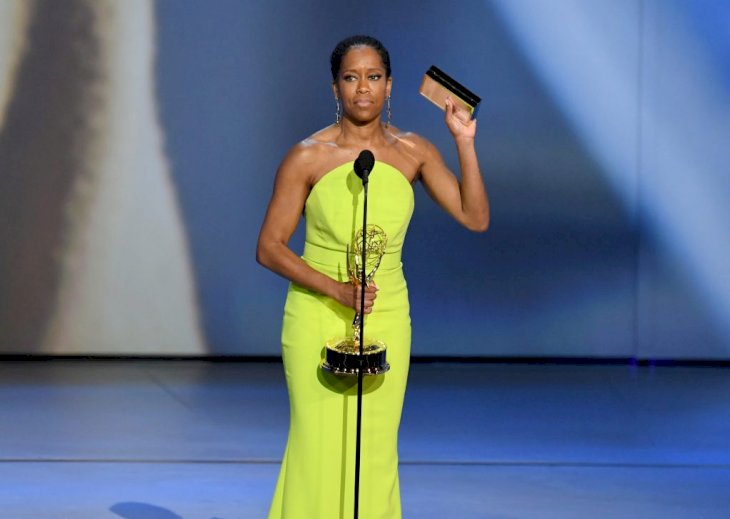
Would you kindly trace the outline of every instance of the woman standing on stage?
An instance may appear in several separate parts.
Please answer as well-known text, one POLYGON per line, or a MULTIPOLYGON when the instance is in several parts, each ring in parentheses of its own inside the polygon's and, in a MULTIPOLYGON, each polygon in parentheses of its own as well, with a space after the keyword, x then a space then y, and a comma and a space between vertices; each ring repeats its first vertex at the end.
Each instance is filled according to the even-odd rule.
POLYGON ((470 230, 484 232, 489 225, 489 206, 474 147, 476 121, 448 100, 444 120, 455 141, 461 169, 460 180, 451 172, 432 143, 412 133, 399 130, 390 124, 391 67, 388 52, 378 40, 367 36, 355 36, 338 43, 331 56, 332 86, 337 108, 336 122, 295 145, 283 160, 276 175, 273 194, 258 238, 257 259, 261 264, 291 281, 283 318, 282 351, 291 409, 288 441, 269 518, 331 519, 350 516, 353 507, 356 377, 339 377, 320 370, 325 341, 348 334, 355 312, 360 310, 360 289, 348 280, 347 251, 362 223, 363 184, 353 171, 353 162, 364 149, 372 151, 376 160, 369 182, 368 223, 378 224, 388 236, 386 251, 372 285, 366 287, 364 311, 368 334, 386 342, 391 369, 387 374, 365 378, 362 414, 362 455, 360 481, 360 515, 367 519, 391 519, 401 517, 398 471, 397 438, 409 364, 411 335, 408 296, 399 256, 413 209, 413 183, 420 180, 434 200, 450 215, 470 230), (303 213, 306 221, 305 251, 300 259, 287 245, 303 213), (381 122, 382 112, 387 105, 387 122, 381 122))

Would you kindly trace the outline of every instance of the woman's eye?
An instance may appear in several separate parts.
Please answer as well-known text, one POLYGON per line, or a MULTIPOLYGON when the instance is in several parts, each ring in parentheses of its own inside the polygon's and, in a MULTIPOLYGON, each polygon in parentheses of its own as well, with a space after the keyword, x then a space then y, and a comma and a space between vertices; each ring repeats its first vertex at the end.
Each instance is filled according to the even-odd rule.
POLYGON ((382 76, 379 74, 374 74, 369 76, 369 79, 375 81, 380 80, 382 76))
POLYGON ((351 75, 346 75, 348 76, 344 76, 344 80, 347 81, 351 81, 356 80, 356 77, 351 75))

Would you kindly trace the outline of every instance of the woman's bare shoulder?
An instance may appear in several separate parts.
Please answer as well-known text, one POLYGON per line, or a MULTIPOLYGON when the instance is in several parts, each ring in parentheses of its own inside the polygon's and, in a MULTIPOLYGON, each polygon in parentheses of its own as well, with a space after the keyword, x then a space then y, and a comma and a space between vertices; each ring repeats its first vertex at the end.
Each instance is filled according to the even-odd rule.
POLYGON ((289 170, 296 170, 307 179, 310 184, 315 183, 322 174, 332 168, 330 163, 336 163, 339 159, 340 151, 335 141, 337 129, 330 126, 318 131, 292 146, 282 162, 280 169, 289 170))
POLYGON ((291 166, 291 165, 300 166, 305 166, 308 164, 315 163, 330 150, 334 147, 333 143, 327 139, 327 127, 309 136, 293 145, 289 150, 285 156, 282 165, 291 166))
POLYGON ((336 145, 335 141, 340 132, 339 128, 336 125, 332 124, 315 132, 304 140, 303 142, 314 144, 319 144, 332 146, 336 145))
POLYGON ((391 126, 391 134, 395 139, 399 147, 402 147, 403 151, 410 155, 423 159, 429 155, 435 148, 433 144, 427 139, 414 132, 401 130, 391 126))

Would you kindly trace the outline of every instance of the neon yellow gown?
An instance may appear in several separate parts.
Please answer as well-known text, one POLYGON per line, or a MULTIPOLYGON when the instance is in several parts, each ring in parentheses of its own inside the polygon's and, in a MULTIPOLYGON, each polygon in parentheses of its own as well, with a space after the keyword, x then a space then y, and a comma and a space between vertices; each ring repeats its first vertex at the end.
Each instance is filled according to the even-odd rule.
MULTIPOLYGON (((290 401, 290 427, 287 445, 268 519, 346 519, 353 515, 357 390, 357 377, 340 377, 320 370, 326 340, 350 335, 354 312, 331 299, 291 283, 284 312, 282 336, 282 353, 290 401)), ((386 253, 374 278, 379 290, 372 313, 365 317, 365 336, 385 341, 391 370, 384 375, 364 377, 359 515, 363 519, 392 519, 401 517, 398 469, 397 439, 409 365, 411 336, 408 295, 401 262, 401 250, 414 205, 413 190, 405 176, 395 168, 377 161, 370 176, 367 223, 380 225, 388 236, 386 253)), ((362 227, 363 187, 349 162, 325 174, 313 187, 305 205, 306 236, 303 258, 310 266, 339 281, 348 281, 346 246, 352 243, 355 232, 362 227)))

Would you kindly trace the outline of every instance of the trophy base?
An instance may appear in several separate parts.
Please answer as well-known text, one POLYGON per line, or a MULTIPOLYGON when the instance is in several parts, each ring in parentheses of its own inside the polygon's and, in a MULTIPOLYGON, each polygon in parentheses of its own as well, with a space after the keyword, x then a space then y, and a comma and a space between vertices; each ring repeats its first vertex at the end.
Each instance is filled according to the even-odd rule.
MULTIPOLYGON (((322 369, 336 375, 357 376, 360 369, 359 343, 355 342, 353 336, 348 338, 327 342, 325 346, 325 358, 321 365, 322 369)), ((386 360, 386 346, 382 341, 365 339, 363 347, 362 370, 363 375, 380 375, 388 371, 390 367, 386 360)))

